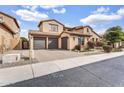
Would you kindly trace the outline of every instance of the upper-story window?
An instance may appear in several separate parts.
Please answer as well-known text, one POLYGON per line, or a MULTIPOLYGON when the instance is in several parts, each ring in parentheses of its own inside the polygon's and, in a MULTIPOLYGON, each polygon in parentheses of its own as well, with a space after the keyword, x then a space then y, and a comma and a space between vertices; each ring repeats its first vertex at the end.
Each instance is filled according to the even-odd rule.
POLYGON ((50 24, 51 28, 50 27, 50 31, 57 32, 58 32, 58 25, 52 24, 50 24))
POLYGON ((95 40, 95 38, 92 38, 93 43, 95 40))
POLYGON ((83 33, 83 30, 79 31, 82 33, 83 33))
POLYGON ((90 32, 88 27, 87 29, 87 33, 89 33, 90 32))

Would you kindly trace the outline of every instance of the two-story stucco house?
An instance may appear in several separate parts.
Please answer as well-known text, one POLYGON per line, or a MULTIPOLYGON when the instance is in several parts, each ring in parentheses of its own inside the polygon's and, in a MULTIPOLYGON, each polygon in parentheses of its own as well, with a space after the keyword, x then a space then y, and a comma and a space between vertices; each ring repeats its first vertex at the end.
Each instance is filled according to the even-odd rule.
POLYGON ((20 29, 19 25, 16 19, 13 17, 9 15, 2 12, 0 12, 0 52, 2 50, 6 50, 18 48, 20 39, 20 34, 19 36, 20 29))
POLYGON ((51 20, 44 20, 40 22, 38 26, 39 28, 39 30, 30 30, 29 32, 30 44, 33 49, 70 49, 68 50, 75 49, 73 48, 77 45, 84 45, 84 46, 86 45, 88 41, 92 40, 93 41, 98 41, 100 40, 100 36, 96 33, 93 30, 90 26, 79 26, 71 28, 67 27, 66 27, 61 23, 58 21, 54 19, 49 19, 51 20), (34 40, 31 40, 32 39, 34 40))

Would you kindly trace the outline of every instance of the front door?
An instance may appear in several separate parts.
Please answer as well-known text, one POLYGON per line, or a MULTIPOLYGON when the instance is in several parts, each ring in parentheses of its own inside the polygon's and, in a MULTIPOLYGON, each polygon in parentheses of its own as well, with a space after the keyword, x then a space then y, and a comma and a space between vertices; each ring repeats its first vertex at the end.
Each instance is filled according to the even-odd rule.
POLYGON ((68 37, 63 37, 61 40, 61 45, 62 49, 67 49, 68 43, 68 37))

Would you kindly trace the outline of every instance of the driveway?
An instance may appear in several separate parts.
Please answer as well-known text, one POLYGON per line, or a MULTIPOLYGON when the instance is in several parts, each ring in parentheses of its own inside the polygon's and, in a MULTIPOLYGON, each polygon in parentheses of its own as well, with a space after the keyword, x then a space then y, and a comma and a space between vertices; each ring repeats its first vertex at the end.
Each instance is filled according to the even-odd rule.
POLYGON ((118 86, 116 87, 123 86, 124 88, 124 64, 123 59, 124 61, 124 56, 120 56, 122 57, 119 57, 103 61, 86 65, 74 68, 67 70, 62 71, 55 73, 40 77, 33 79, 28 80, 9 85, 7 86, 20 87, 107 87, 111 86, 113 87, 118 86))
MULTIPOLYGON (((96 53, 94 54, 100 53, 102 53, 97 50, 98 51, 92 51, 84 53, 85 52, 78 53, 78 52, 63 50, 34 50, 36 60, 42 62, 54 60, 63 59, 69 58, 73 57, 82 56, 86 54, 87 54, 91 53, 89 54, 96 53)), ((14 50, 6 52, 7 54, 10 53, 19 53, 24 57, 29 57, 29 50, 14 50)))

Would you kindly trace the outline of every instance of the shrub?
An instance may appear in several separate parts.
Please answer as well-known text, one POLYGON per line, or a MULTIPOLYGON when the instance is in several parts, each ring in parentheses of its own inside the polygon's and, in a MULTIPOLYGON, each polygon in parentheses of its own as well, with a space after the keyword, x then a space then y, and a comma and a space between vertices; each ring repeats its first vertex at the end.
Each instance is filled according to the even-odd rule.
POLYGON ((99 42, 96 42, 96 46, 98 47, 102 47, 104 44, 105 43, 101 41, 97 41, 99 42))
POLYGON ((109 45, 104 45, 103 48, 104 51, 108 53, 112 51, 112 47, 109 45))
POLYGON ((76 45, 74 49, 76 50, 80 50, 80 45, 76 45))
POLYGON ((93 49, 95 47, 95 43, 90 41, 89 40, 87 44, 89 49, 93 49))

